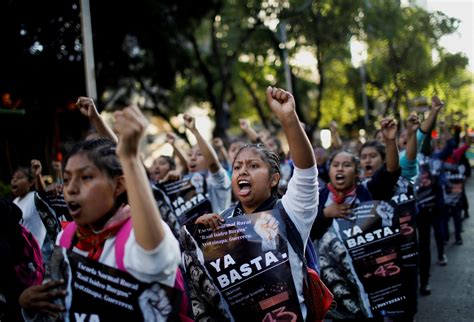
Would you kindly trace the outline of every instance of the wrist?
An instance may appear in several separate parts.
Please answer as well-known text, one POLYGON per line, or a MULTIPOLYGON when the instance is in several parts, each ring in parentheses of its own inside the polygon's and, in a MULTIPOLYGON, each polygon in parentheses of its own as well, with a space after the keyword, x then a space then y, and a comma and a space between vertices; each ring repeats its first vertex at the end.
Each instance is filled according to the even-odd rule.
POLYGON ((280 117, 278 117, 281 124, 285 126, 291 126, 295 124, 299 127, 300 127, 299 119, 295 111, 292 111, 294 112, 284 114, 280 117))
POLYGON ((138 153, 135 153, 132 152, 128 153, 118 153, 117 155, 123 167, 127 166, 134 165, 137 163, 141 163, 138 153))

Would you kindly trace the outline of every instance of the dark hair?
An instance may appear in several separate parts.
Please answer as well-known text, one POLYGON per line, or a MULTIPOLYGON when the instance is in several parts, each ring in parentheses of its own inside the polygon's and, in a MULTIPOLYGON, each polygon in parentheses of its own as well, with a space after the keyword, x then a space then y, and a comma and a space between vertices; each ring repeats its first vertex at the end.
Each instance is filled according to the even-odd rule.
POLYGON ((33 172, 32 174, 31 168, 23 166, 19 166, 14 172, 14 173, 19 172, 23 173, 28 179, 28 181, 33 181, 34 177, 33 176, 33 172))
POLYGON ((361 154, 364 148, 370 147, 376 149, 376 151, 380 154, 383 161, 385 161, 386 155, 385 146, 379 142, 377 141, 368 141, 362 145, 359 151, 359 155, 361 154))
POLYGON ((100 171, 105 172, 111 179, 123 174, 122 167, 116 154, 116 143, 108 139, 102 138, 96 138, 94 139, 80 142, 75 145, 65 159, 63 166, 64 167, 72 156, 82 154, 88 157, 100 171))
POLYGON ((345 153, 349 154, 351 156, 351 160, 354 164, 356 168, 357 172, 358 172, 359 161, 356 155, 353 153, 347 150, 338 150, 334 152, 333 152, 328 161, 328 166, 330 167, 334 159, 338 154, 345 153))
POLYGON ((170 168, 170 170, 175 170, 176 168, 176 163, 173 157, 168 156, 164 155, 160 155, 158 158, 158 159, 161 158, 165 159, 165 161, 169 164, 170 168))
MULTIPOLYGON (((252 144, 246 144, 240 148, 236 154, 235 158, 233 162, 232 166, 234 166, 235 161, 241 152, 246 149, 252 149, 258 152, 262 159, 269 167, 269 174, 272 175, 278 173, 281 177, 280 160, 278 155, 273 152, 269 151, 264 145, 260 143, 256 144, 250 143, 252 144)), ((271 190, 272 195, 277 196, 279 195, 278 190, 278 183, 271 190)))
MULTIPOLYGON (((116 154, 116 143, 108 139, 102 138, 96 138, 89 140, 83 141, 76 144, 64 160, 63 169, 65 169, 65 166, 70 158, 75 155, 84 155, 102 172, 106 173, 110 179, 123 175, 122 166, 116 154)), ((127 203, 126 191, 116 198, 116 206, 119 206, 123 203, 127 203)))

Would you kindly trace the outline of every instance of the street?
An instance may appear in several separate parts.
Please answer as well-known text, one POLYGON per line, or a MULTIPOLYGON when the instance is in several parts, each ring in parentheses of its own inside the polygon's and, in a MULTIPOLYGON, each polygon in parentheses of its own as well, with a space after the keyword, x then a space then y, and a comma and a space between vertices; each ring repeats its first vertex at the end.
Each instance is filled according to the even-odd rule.
POLYGON ((448 266, 440 266, 436 264, 436 249, 434 239, 431 241, 432 256, 431 276, 430 281, 432 293, 428 296, 419 296, 418 313, 416 316, 416 322, 441 321, 474 321, 474 315, 471 311, 474 303, 474 220, 472 217, 474 214, 473 208, 474 204, 474 179, 471 177, 467 184, 467 194, 470 205, 470 213, 471 217, 463 221, 463 228, 464 232, 462 236, 464 244, 460 246, 454 245, 453 227, 452 220, 450 224, 451 239, 446 247, 446 254, 448 258, 448 266))

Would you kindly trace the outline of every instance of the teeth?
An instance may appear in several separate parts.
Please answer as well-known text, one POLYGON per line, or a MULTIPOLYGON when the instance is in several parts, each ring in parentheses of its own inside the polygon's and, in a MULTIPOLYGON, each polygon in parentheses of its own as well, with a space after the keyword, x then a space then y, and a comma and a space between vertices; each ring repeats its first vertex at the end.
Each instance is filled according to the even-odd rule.
POLYGON ((243 180, 242 180, 238 182, 239 185, 246 184, 250 184, 249 181, 243 180))

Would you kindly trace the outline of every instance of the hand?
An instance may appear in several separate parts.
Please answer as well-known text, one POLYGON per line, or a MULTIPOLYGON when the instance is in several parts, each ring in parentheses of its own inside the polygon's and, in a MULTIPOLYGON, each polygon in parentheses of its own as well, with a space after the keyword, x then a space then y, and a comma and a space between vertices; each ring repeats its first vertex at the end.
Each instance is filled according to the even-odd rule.
POLYGON ((440 111, 443 106, 444 106, 444 102, 442 101, 436 95, 432 97, 432 105, 431 103, 432 110, 436 111, 436 112, 440 111))
POLYGON ((381 132, 383 136, 386 141, 390 140, 394 140, 396 139, 397 125, 394 119, 390 118, 386 118, 381 121, 381 132))
POLYGON ((166 142, 172 145, 176 142, 176 134, 175 134, 172 132, 168 132, 166 135, 166 142))
POLYGON ((62 171, 62 166, 61 162, 57 161, 53 161, 52 164, 53 169, 59 173, 62 171))
POLYGON ((244 131, 248 130, 250 127, 250 121, 249 123, 248 119, 242 118, 240 119, 239 120, 239 124, 241 129, 244 131))
POLYGON ((216 150, 219 150, 223 148, 224 146, 222 139, 217 137, 213 139, 213 144, 216 150))
POLYGON ((409 135, 416 133, 416 132, 420 126, 420 121, 417 114, 415 113, 411 113, 408 118, 407 121, 407 131, 409 135))
POLYGON ((175 181, 180 180, 182 176, 180 171, 178 170, 170 170, 162 180, 160 180, 160 184, 162 182, 172 181, 175 181))
POLYGON ((279 224, 277 220, 272 215, 268 213, 264 213, 263 215, 258 218, 254 225, 254 229, 257 234, 263 239, 261 240, 274 240, 276 237, 278 233, 278 226, 279 224))
POLYGON ((333 203, 328 206, 324 208, 323 213, 324 217, 329 218, 348 218, 348 216, 352 214, 352 209, 351 205, 347 204, 339 204, 333 203))
POLYGON ((207 227, 210 227, 215 230, 216 229, 223 223, 226 221, 220 216, 221 215, 214 213, 210 213, 212 214, 206 214, 201 216, 196 219, 195 224, 199 224, 203 225, 207 227))
POLYGON ((295 102, 292 94, 282 89, 277 88, 268 86, 266 93, 267 102, 273 113, 275 113, 279 120, 282 121, 286 120, 289 114, 295 114, 295 102))
POLYGON ((89 118, 95 117, 95 116, 99 115, 99 114, 93 100, 91 98, 85 97, 79 97, 76 103, 76 105, 79 109, 83 115, 87 116, 89 118))
POLYGON ((196 130, 195 119, 194 117, 187 113, 186 112, 183 116, 184 122, 185 127, 190 130, 192 131, 196 130))
POLYGON ((31 169, 33 176, 37 176, 41 175, 42 171, 42 166, 40 161, 35 159, 32 159, 31 162, 31 169))
POLYGON ((53 304, 52 301, 57 298, 66 296, 66 291, 62 289, 57 288, 65 283, 62 279, 61 281, 51 281, 46 283, 42 285, 38 285, 32 286, 24 290, 20 296, 19 301, 20 305, 27 311, 38 312, 44 313, 52 316, 56 318, 58 317, 60 312, 65 311, 64 307, 59 305, 53 304))
POLYGON ((130 106, 120 111, 116 111, 114 114, 115 122, 114 128, 119 137, 119 141, 117 147, 117 155, 120 157, 138 157, 138 149, 140 140, 143 136, 148 125, 148 121, 137 106, 130 106))

